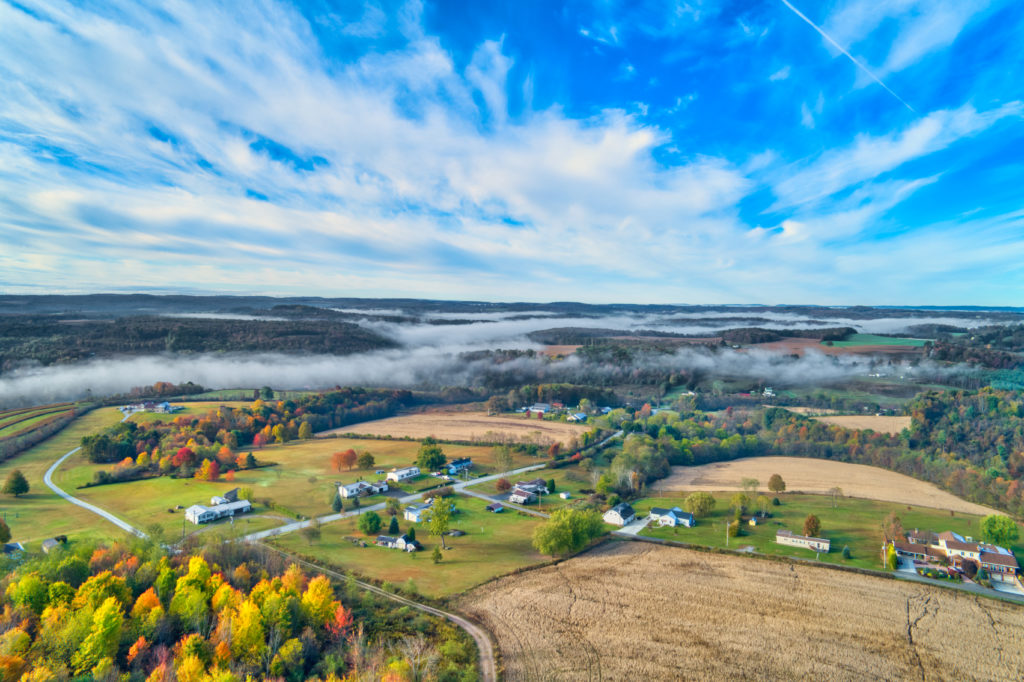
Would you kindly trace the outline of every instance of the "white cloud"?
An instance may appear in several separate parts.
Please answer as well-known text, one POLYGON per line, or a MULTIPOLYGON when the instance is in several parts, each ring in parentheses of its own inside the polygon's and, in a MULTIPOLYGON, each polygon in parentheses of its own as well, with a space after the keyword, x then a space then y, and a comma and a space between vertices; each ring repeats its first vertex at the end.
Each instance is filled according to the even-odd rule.
POLYGON ((769 76, 769 80, 774 82, 776 81, 785 80, 789 78, 791 69, 790 65, 786 65, 774 72, 769 76))

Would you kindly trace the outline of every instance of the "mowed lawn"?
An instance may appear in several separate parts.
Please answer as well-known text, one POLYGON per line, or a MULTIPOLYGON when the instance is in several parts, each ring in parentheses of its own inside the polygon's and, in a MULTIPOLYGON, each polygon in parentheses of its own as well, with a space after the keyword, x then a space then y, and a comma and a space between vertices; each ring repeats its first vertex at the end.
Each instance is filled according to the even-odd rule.
MULTIPOLYGON (((563 507, 575 505, 588 496, 580 493, 580 489, 592 489, 593 485, 588 478, 588 474, 577 467, 573 466, 559 469, 542 469, 523 473, 509 479, 513 484, 521 480, 530 480, 541 478, 548 482, 554 478, 555 484, 555 490, 553 494, 545 495, 542 500, 528 505, 531 509, 547 512, 563 507), (570 499, 564 500, 559 497, 560 492, 570 492, 570 499), (569 479, 573 474, 585 478, 583 482, 569 479)), ((490 496, 498 495, 495 480, 468 487, 474 492, 490 496)), ((500 496, 502 501, 507 500, 509 493, 505 492, 500 496)))
MULTIPOLYGON (((375 537, 367 537, 357 530, 357 518, 350 518, 322 526, 322 538, 311 545, 299 532, 272 539, 272 543, 287 551, 308 556, 362 576, 401 585, 411 578, 415 583, 419 592, 430 597, 442 597, 462 592, 491 578, 547 560, 532 548, 532 531, 543 520, 507 509, 501 513, 496 514, 485 511, 486 501, 458 495, 456 505, 460 512, 452 517, 451 528, 466 531, 466 536, 445 539, 449 548, 440 564, 435 565, 430 558, 435 546, 440 546, 439 539, 430 536, 424 524, 412 524, 398 517, 402 533, 412 525, 416 525, 416 537, 425 547, 420 552, 411 554, 370 544, 375 537), (370 545, 364 548, 345 540, 345 536, 362 538, 370 545)), ((390 517, 382 514, 382 533, 386 533, 390 517)))
POLYGON ((21 542, 30 550, 37 550, 41 541, 59 534, 77 537, 122 537, 122 530, 92 513, 71 504, 53 493, 43 482, 44 473, 57 459, 80 444, 81 438, 116 424, 123 416, 114 408, 98 408, 78 418, 54 436, 13 458, 0 464, 0 479, 5 479, 12 470, 20 469, 30 484, 30 492, 17 498, 9 495, 0 495, 0 509, 12 531, 12 540, 21 542))
MULTIPOLYGON (((793 556, 814 559, 815 553, 809 550, 775 544, 775 532, 783 527, 801 535, 804 520, 808 514, 815 514, 821 521, 821 537, 831 540, 831 552, 819 556, 820 561, 876 569, 880 569, 881 524, 890 511, 895 511, 907 531, 915 528, 937 532, 951 530, 980 540, 979 516, 937 510, 925 507, 909 507, 893 503, 853 498, 839 499, 834 510, 830 497, 822 495, 784 494, 779 496, 782 505, 767 508, 773 515, 767 524, 755 527, 743 524, 741 537, 729 539, 729 547, 734 549, 749 546, 764 554, 793 556), (844 546, 848 546, 853 554, 850 560, 843 559, 841 553, 844 546)), ((733 518, 728 502, 734 493, 714 494, 716 506, 710 517, 699 519, 695 528, 646 527, 642 535, 714 547, 726 547, 725 524, 733 518)), ((638 517, 646 515, 652 507, 683 507, 684 496, 645 499, 633 505, 638 517)), ((1019 561, 1024 558, 1024 539, 1011 548, 1017 555, 1019 561)))
MULTIPOLYGON (((160 523, 168 532, 180 534, 182 512, 168 513, 178 505, 208 504, 211 497, 235 487, 252 487, 255 506, 254 513, 285 518, 296 515, 311 517, 332 513, 331 503, 336 492, 336 482, 350 483, 360 479, 376 480, 384 477, 373 472, 413 464, 420 443, 405 441, 383 441, 339 438, 301 441, 269 446, 252 452, 260 462, 276 462, 276 466, 236 471, 233 483, 223 479, 213 483, 188 479, 173 479, 167 476, 124 483, 84 488, 77 487, 93 480, 96 471, 112 469, 111 464, 93 465, 77 454, 69 459, 55 477, 55 481, 70 493, 105 509, 141 528, 155 522, 160 523), (350 448, 359 452, 368 451, 375 457, 375 464, 371 469, 334 470, 331 453, 350 448), (272 501, 276 508, 270 509, 265 501, 272 501)), ((468 456, 477 461, 493 463, 492 447, 444 445, 443 449, 449 459, 468 456)), ((403 489, 411 492, 442 483, 437 478, 425 476, 403 484, 403 489)), ((517 465, 537 459, 519 456, 517 465)), ((363 500, 367 507, 384 499, 363 500)))
POLYGON ((179 403, 172 403, 177 409, 174 413, 170 414, 155 412, 135 412, 129 420, 139 423, 144 423, 160 421, 166 423, 171 423, 178 416, 202 416, 223 406, 235 408, 251 405, 251 401, 200 401, 202 402, 179 403))

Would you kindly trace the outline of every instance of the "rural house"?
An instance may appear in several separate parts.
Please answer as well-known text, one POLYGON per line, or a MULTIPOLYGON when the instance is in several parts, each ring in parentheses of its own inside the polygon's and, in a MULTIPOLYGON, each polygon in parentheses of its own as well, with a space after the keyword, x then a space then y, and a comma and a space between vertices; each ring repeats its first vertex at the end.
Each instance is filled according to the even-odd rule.
POLYGON ((588 417, 585 413, 579 412, 570 415, 566 418, 568 422, 583 423, 587 421, 588 417))
POLYGON ((454 459, 446 465, 447 469, 449 475, 456 475, 463 471, 469 470, 473 465, 471 458, 466 457, 464 458, 460 458, 454 459))
POLYGON ((809 549, 813 551, 828 553, 830 550, 830 541, 827 539, 798 535, 786 529, 779 529, 776 534, 776 543, 791 546, 809 549))
POLYGON ((338 484, 338 493, 343 498, 350 498, 375 495, 389 491, 389 486, 386 480, 380 480, 374 483, 360 481, 350 484, 338 484))
POLYGON ((424 514, 431 506, 431 502, 413 504, 406 507, 403 513, 403 518, 408 521, 415 523, 419 523, 423 518, 424 514))
POLYGON ((620 526, 624 526, 632 522, 635 518, 635 512, 631 506, 627 503, 619 503, 604 513, 603 520, 607 523, 620 526))
POLYGON ((945 558, 955 569, 963 571, 965 562, 969 561, 988 572, 992 581, 1016 583, 1019 569, 1018 561, 1010 550, 996 545, 974 542, 972 538, 966 538, 952 531, 945 531, 941 533, 920 532, 916 529, 907 535, 908 542, 894 541, 892 544, 898 555, 924 562, 945 558))
POLYGON ((422 545, 417 541, 411 538, 406 534, 396 537, 382 535, 378 536, 375 542, 376 545, 387 548, 397 549, 408 552, 415 552, 422 548, 422 545))
POLYGON ((653 507, 650 512, 650 521, 660 526, 668 526, 675 527, 681 525, 689 528, 695 526, 695 519, 692 514, 684 511, 678 507, 674 507, 671 509, 653 507))
POLYGON ((211 497, 211 505, 218 505, 238 501, 238 487, 225 492, 222 496, 215 496, 211 497))
POLYGON ((503 505, 499 502, 495 502, 486 506, 486 510, 493 513, 501 513, 504 509, 503 505))
POLYGON ((201 505, 194 505, 188 508, 185 513, 186 519, 196 525, 213 521, 221 518, 234 516, 235 514, 244 513, 251 511, 251 503, 247 500, 240 500, 238 501, 219 504, 208 507, 201 505))
POLYGON ((415 466, 407 467, 393 470, 387 474, 386 479, 389 481, 399 482, 413 478, 421 474, 419 467, 415 466))
POLYGON ((527 504, 537 500, 536 494, 531 490, 527 490, 517 486, 511 490, 508 501, 517 504, 527 504))

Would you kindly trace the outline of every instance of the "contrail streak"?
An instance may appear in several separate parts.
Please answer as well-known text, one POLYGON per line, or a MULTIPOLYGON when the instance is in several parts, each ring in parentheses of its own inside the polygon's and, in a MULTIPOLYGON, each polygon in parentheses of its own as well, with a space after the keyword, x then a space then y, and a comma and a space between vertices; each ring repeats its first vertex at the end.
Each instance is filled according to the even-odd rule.
POLYGON ((787 0, 781 0, 781 2, 823 37, 827 41, 844 55, 860 69, 895 98, 909 110, 914 113, 918 113, 911 106, 889 87, 877 76, 861 62, 817 25, 787 0))

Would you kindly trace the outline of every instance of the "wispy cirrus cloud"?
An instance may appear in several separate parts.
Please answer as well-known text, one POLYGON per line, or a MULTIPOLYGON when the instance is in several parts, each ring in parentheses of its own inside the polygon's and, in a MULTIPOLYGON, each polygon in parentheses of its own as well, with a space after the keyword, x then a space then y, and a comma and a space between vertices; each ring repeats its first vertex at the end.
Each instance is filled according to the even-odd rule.
MULTIPOLYGON (((488 298, 703 301, 806 300, 831 273, 818 265, 835 258, 829 239, 853 239, 894 219, 891 214, 916 193, 943 182, 942 168, 908 166, 978 138, 1002 121, 1020 118, 1019 103, 965 102, 896 121, 867 121, 853 132, 836 124, 854 97, 873 98, 815 78, 797 58, 806 42, 793 42, 761 10, 736 16, 696 4, 676 6, 673 34, 646 31, 647 13, 608 14, 606 36, 620 51, 649 40, 663 51, 629 53, 636 77, 615 79, 623 54, 575 70, 568 82, 555 79, 544 66, 557 55, 527 50, 516 31, 483 32, 463 42, 429 22, 437 7, 369 2, 340 14, 268 0, 247 9, 181 1, 159 10, 123 1, 99 9, 54 0, 16 5, 0 2, 0 229, 7 248, 0 251, 0 286, 13 290, 144 288, 488 298), (720 67, 701 57, 670 56, 662 43, 685 33, 701 43, 744 41, 752 64, 790 63, 766 80, 765 69, 736 68, 732 47, 720 67), (751 111, 764 134, 742 145, 734 140, 751 126, 751 111), (582 102, 566 88, 585 76, 594 82, 582 102), (792 108, 804 100, 814 129, 801 128, 792 108), (729 105, 750 101, 733 115, 729 105)), ((997 254, 952 228, 931 236, 953 249, 997 254)), ((582 18, 566 18, 564 40, 577 40, 582 18)), ((857 278, 851 275, 828 292, 836 297, 857 278)))

